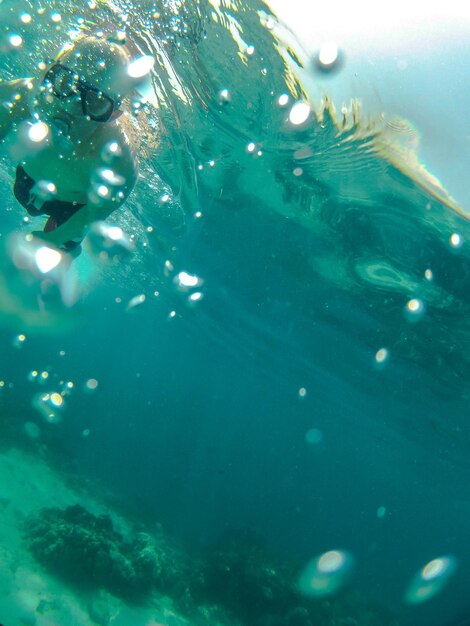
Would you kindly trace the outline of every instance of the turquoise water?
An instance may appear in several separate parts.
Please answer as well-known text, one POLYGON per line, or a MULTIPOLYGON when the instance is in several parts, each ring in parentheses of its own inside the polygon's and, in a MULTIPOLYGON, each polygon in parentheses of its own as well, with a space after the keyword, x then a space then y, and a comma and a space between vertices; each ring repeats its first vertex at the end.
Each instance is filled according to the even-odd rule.
POLYGON ((470 617, 466 592, 470 574, 469 503, 469 229, 463 181, 445 189, 414 152, 418 139, 433 146, 426 164, 438 178, 463 159, 434 145, 427 118, 402 121, 404 105, 379 113, 335 100, 335 112, 319 97, 351 84, 344 77, 352 53, 344 49, 341 63, 327 73, 311 58, 301 67, 304 48, 262 2, 188 2, 96 3, 44 2, 41 12, 30 1, 0 2, 3 79, 31 75, 41 60, 53 55, 81 20, 91 25, 128 15, 128 34, 157 61, 147 104, 135 97, 135 131, 141 136, 140 179, 126 207, 110 218, 135 242, 132 254, 119 243, 109 250, 90 235, 80 258, 45 277, 30 264, 17 262, 16 250, 29 259, 22 235, 43 222, 27 223, 12 195, 13 166, 6 152, 1 158, 2 235, 0 405, 2 449, 0 506, 2 539, 0 617, 3 626, 30 624, 236 624, 250 626, 454 625, 470 617), (11 46, 11 34, 21 34, 21 45, 11 46))

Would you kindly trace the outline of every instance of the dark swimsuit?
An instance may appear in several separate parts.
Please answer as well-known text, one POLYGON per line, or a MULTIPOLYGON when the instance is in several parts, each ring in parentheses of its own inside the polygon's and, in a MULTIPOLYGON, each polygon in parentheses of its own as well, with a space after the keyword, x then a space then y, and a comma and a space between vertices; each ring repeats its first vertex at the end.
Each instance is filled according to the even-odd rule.
MULTIPOLYGON (((18 165, 16 169, 16 174, 13 191, 16 198, 31 216, 48 215, 49 217, 44 228, 44 232, 50 232, 67 221, 81 208, 86 205, 77 203, 58 200, 46 200, 39 209, 35 204, 35 198, 34 193, 31 193, 35 183, 33 178, 29 176, 22 166, 18 165)), ((65 250, 70 251, 75 249, 80 245, 80 241, 67 241, 62 246, 65 250)))

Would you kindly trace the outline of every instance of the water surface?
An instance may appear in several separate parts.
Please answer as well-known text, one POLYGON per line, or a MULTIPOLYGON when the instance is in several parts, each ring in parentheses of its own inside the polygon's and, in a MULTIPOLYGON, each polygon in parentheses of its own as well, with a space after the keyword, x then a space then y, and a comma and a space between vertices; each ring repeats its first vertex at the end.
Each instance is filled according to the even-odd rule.
MULTIPOLYGON (((469 385, 468 329, 469 305, 468 199, 461 168, 466 154, 446 150, 437 137, 467 133, 428 96, 435 87, 429 71, 416 88, 428 108, 420 120, 407 81, 392 73, 392 90, 372 61, 356 84, 345 78, 357 56, 345 45, 338 68, 318 67, 314 43, 308 47, 260 1, 201 2, 43 4, 43 12, 27 1, 0 3, 3 78, 31 74, 42 59, 53 54, 82 20, 94 24, 128 15, 127 32, 157 62, 146 107, 135 96, 136 128, 143 138, 140 181, 126 207, 111 219, 136 241, 135 254, 107 262, 89 244, 60 281, 77 280, 71 307, 60 289, 57 303, 45 313, 37 303, 42 281, 15 269, 9 252, 3 251, 1 401, 5 447, 27 448, 34 456, 51 456, 58 475, 85 486, 113 512, 113 506, 151 533, 158 527, 203 564, 212 563, 203 591, 187 578, 193 603, 221 605, 221 613, 211 617, 182 602, 183 590, 171 586, 175 612, 192 623, 287 624, 449 624, 468 615, 465 594, 469 573, 468 517, 469 385), (303 566, 332 549, 351 556, 351 570, 329 595, 304 596, 297 588, 303 566), (418 602, 410 587, 413 576, 434 559, 449 558, 456 571, 436 576, 428 601, 418 602), (45 416, 40 394, 62 392, 65 406, 52 421, 45 416), (271 558, 280 561, 276 583, 262 578, 271 558), (6 43, 13 32, 24 37, 18 48, 6 43), (439 120, 439 136, 430 133, 429 120, 439 120), (285 591, 295 580, 295 603, 285 591), (292 568, 296 575, 281 577, 282 567, 292 568), (247 573, 247 563, 253 563, 255 583, 247 573), (27 25, 21 19, 22 11, 33 17, 27 25)), ((2 161, 2 240, 31 228, 10 193, 13 170, 6 154, 2 161)), ((30 558, 27 546, 17 550, 39 576, 64 576, 50 563, 30 558)), ((104 585, 106 606, 122 601, 119 589, 100 580, 91 595, 104 585)), ((85 600, 80 624, 113 623, 86 608, 85 600)), ((459 69, 441 57, 449 83, 459 85, 459 69)), ((39 626, 46 623, 47 609, 29 608, 39 626)), ((383 58, 413 66, 414 57, 396 58, 384 48, 383 58)), ((147 626, 158 622, 156 614, 131 618, 147 626)), ((170 624, 176 617, 160 611, 158 619, 170 624)), ((18 621, 13 599, 7 608, 18 621)), ((63 510, 73 496, 56 503, 63 510)), ((122 624, 128 610, 119 605, 122 624)), ((6 511, 13 496, 5 495, 6 511)))

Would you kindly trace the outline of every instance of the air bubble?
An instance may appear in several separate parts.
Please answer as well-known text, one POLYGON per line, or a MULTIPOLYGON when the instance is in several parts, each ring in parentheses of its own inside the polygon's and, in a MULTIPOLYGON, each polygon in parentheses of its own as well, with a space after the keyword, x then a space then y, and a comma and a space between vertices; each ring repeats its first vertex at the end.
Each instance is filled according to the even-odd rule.
POLYGON ((178 287, 182 290, 187 290, 191 288, 197 287, 201 285, 203 281, 198 276, 182 271, 176 276, 174 280, 178 287))
POLYGON ((201 292, 194 292, 188 296, 188 301, 191 303, 195 303, 201 301, 203 297, 203 293, 201 292))
POLYGON ((379 349, 378 349, 375 355, 375 357, 374 362, 377 369, 380 369, 386 366, 389 361, 390 357, 390 353, 388 349, 383 347, 379 349))
POLYGON ((338 58, 338 53, 339 53, 337 45, 333 42, 328 42, 323 44, 320 50, 319 55, 319 61, 324 65, 330 65, 335 62, 338 58))
POLYGON ((16 336, 13 341, 13 346, 17 348, 22 348, 26 339, 26 337, 24 334, 20 334, 16 336))
POLYGON ((38 198, 43 201, 47 201, 52 199, 56 195, 57 191, 56 185, 53 182, 45 180, 40 180, 36 182, 31 190, 31 194, 32 192, 38 198))
POLYGON ((92 378, 91 378, 87 380, 85 384, 87 390, 92 391, 96 390, 98 386, 98 382, 96 379, 92 378))
POLYGON ((331 73, 336 71, 343 65, 344 56, 335 41, 326 41, 321 46, 314 60, 314 64, 317 70, 323 73, 331 73))
POLYGON ((430 561, 414 576, 405 593, 405 600, 411 604, 417 604, 428 600, 440 592, 447 583, 457 567, 457 562, 455 558, 451 556, 443 556, 430 561))
POLYGON ((58 401, 58 397, 61 398, 60 394, 54 393, 41 393, 36 395, 33 399, 33 406, 48 423, 59 423, 61 420, 60 412, 64 405, 58 401))
POLYGON ((308 445, 316 445, 322 442, 323 438, 323 434, 322 431, 316 428, 312 428, 307 431, 307 432, 305 436, 305 439, 308 445))
POLYGON ((405 307, 405 314, 408 320, 413 322, 417 321, 423 317, 425 310, 425 306, 423 301, 417 298, 411 298, 407 303, 405 307))
POLYGON ((91 248, 91 252, 97 256, 102 260, 107 261, 111 260, 115 262, 128 257, 134 250, 135 246, 132 240, 120 227, 100 221, 92 224, 88 236, 88 241, 91 248))
POLYGON ((59 408, 63 406, 64 402, 63 398, 60 393, 56 392, 54 392, 50 394, 50 401, 52 405, 59 408))
POLYGON ((146 297, 145 294, 140 294, 136 296, 135 296, 128 302, 127 306, 127 310, 129 310, 134 308, 142 304, 146 301, 146 297))
POLYGON ((11 34, 8 39, 9 42, 12 47, 15 48, 21 47, 22 43, 23 45, 23 40, 21 36, 17 34, 11 34))
POLYGON ((98 185, 96 188, 96 192, 99 197, 105 199, 109 198, 111 194, 109 187, 103 184, 102 185, 98 185))
POLYGON ((45 122, 39 121, 30 125, 28 132, 28 136, 31 141, 35 143, 39 143, 45 140, 49 134, 49 127, 45 122))
POLYGON ((310 115, 311 111, 310 107, 307 103, 303 102, 296 102, 292 107, 290 112, 289 117, 290 122, 294 125, 301 125, 306 122, 310 115))
POLYGON ((108 184, 112 186, 123 186, 125 183, 125 179, 120 175, 116 173, 110 168, 99 168, 96 172, 99 177, 108 184))
POLYGON ((379 506, 377 510, 376 513, 378 519, 383 519, 385 516, 387 512, 385 507, 383 506, 379 506))
POLYGON ((273 17, 269 15, 263 15, 262 22, 262 23, 267 30, 271 30, 275 27, 276 23, 273 17))
POLYGON ((351 573, 353 565, 353 558, 348 552, 340 550, 332 550, 322 554, 311 561, 305 568, 300 576, 299 583, 300 590, 304 595, 319 597, 332 594, 339 590, 345 584, 351 573))
POLYGON ((231 99, 231 96, 229 90, 225 88, 225 89, 220 90, 218 94, 218 102, 220 106, 230 103, 231 99))
POLYGON ((110 142, 106 143, 101 152, 101 157, 104 162, 108 163, 112 162, 116 158, 122 156, 122 151, 119 145, 115 140, 110 142))

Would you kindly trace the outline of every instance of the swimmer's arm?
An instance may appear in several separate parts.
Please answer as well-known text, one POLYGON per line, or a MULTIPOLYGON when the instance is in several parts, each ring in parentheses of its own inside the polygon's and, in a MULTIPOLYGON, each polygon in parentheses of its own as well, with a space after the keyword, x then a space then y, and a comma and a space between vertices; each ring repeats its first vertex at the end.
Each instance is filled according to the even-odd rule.
POLYGON ((52 231, 48 232, 36 231, 33 234, 39 238, 57 247, 61 247, 67 242, 74 240, 80 241, 86 236, 88 229, 92 223, 96 221, 105 220, 109 215, 123 204, 126 198, 125 196, 122 200, 111 203, 104 203, 99 207, 89 204, 81 208, 64 223, 52 231))
POLYGON ((33 235, 57 247, 61 247, 67 242, 74 240, 81 241, 86 235, 89 225, 98 218, 93 219, 90 206, 86 205, 81 208, 64 223, 60 226, 49 232, 39 231, 34 231, 33 235))
POLYGON ((4 139, 10 131, 14 123, 18 122, 26 118, 29 114, 29 110, 28 97, 33 88, 33 80, 28 78, 5 82, 0 82, 0 140, 4 139))

